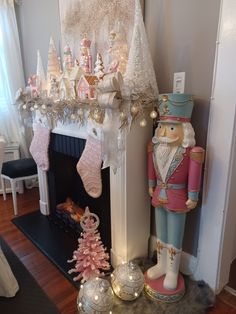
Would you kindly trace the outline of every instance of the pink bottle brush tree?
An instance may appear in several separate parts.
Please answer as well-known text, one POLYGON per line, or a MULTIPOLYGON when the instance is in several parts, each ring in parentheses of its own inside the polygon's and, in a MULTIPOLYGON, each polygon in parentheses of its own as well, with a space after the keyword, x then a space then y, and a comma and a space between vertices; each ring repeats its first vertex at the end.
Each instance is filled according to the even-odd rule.
POLYGON ((88 207, 87 207, 84 214, 81 219, 80 222, 83 231, 81 234, 81 238, 78 239, 78 249, 74 251, 72 259, 67 262, 75 262, 75 266, 73 269, 69 270, 69 274, 76 273, 80 273, 72 279, 75 281, 82 279, 82 283, 94 277, 100 277, 105 274, 100 270, 106 270, 110 269, 110 265, 108 261, 110 255, 107 253, 101 240, 100 234, 97 229, 99 225, 99 220, 98 216, 90 212, 88 207))

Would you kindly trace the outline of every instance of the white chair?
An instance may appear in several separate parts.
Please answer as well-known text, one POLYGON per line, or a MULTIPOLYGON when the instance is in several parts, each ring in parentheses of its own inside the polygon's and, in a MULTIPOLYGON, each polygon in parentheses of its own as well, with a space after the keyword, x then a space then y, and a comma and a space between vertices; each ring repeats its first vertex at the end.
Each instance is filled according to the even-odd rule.
POLYGON ((37 166, 33 158, 24 158, 26 159, 21 159, 13 160, 5 162, 2 163, 1 174, 1 181, 3 193, 3 199, 6 200, 6 193, 5 180, 9 180, 10 182, 12 194, 13 202, 14 214, 17 215, 18 213, 17 203, 16 192, 16 185, 17 181, 21 181, 23 180, 37 178, 38 174, 37 173, 37 166))

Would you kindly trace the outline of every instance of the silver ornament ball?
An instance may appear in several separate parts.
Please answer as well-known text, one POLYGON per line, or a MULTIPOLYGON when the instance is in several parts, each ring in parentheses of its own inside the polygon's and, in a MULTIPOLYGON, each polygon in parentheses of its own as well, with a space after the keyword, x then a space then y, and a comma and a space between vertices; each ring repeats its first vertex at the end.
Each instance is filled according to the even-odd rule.
POLYGON ((77 305, 79 313, 84 314, 111 314, 114 301, 114 295, 111 287, 108 281, 104 279, 98 278, 94 278, 87 281, 84 285, 80 287, 80 289, 77 300, 77 305))
POLYGON ((113 272, 111 275, 111 282, 114 293, 121 299, 123 300, 130 301, 135 300, 141 293, 143 289, 144 285, 144 277, 142 272, 138 265, 137 265, 132 262, 127 262, 129 263, 122 264, 117 267, 113 272))

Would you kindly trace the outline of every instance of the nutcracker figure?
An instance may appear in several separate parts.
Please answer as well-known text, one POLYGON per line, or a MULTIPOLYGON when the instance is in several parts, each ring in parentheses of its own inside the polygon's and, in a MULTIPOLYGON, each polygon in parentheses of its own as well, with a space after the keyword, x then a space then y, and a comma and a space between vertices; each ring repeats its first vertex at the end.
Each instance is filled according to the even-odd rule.
POLYGON ((187 212, 195 208, 198 201, 198 197, 201 181, 202 166, 204 159, 204 150, 200 147, 195 146, 195 134, 192 126, 190 122, 193 106, 194 104, 191 95, 183 94, 163 94, 159 96, 159 111, 160 119, 151 143, 148 146, 148 163, 149 193, 152 199, 152 204, 155 208, 155 217, 157 236, 157 263, 154 267, 149 268, 146 275, 149 280, 156 280, 162 278, 163 291, 174 291, 178 289, 179 281, 179 270, 186 215, 187 212))

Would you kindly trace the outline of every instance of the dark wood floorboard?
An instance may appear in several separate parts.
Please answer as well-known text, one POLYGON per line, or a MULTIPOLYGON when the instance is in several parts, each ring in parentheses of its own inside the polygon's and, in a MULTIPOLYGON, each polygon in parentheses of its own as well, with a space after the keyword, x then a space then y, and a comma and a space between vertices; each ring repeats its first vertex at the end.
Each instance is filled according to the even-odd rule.
MULTIPOLYGON (((77 290, 61 273, 23 234, 11 221, 14 216, 13 212, 12 199, 9 193, 6 201, 3 201, 2 195, 0 195, 0 234, 5 240, 39 284, 48 296, 57 307, 62 314, 77 314, 76 306, 77 290)), ((26 190, 25 193, 17 196, 19 215, 22 215, 39 209, 39 196, 37 187, 31 190, 26 190)), ((211 314, 236 314, 236 297, 225 291, 222 291, 217 297, 216 305, 214 309, 207 312, 211 314)))
MULTIPOLYGON (((13 212, 12 199, 9 193, 6 201, 3 201, 2 195, 0 195, 0 234, 5 240, 39 284, 62 314, 73 314, 77 313, 76 304, 76 300, 78 292, 75 288, 61 273, 23 234, 11 221, 14 216, 13 212)), ((39 198, 38 189, 35 188, 31 190, 26 190, 24 194, 17 195, 18 208, 19 216, 39 209, 39 198)))

